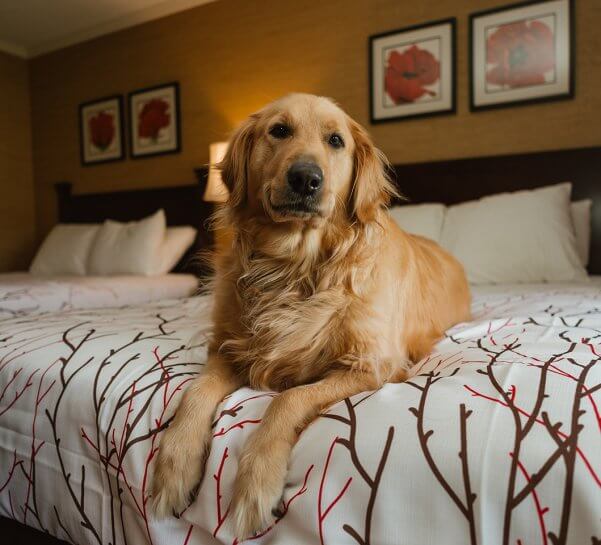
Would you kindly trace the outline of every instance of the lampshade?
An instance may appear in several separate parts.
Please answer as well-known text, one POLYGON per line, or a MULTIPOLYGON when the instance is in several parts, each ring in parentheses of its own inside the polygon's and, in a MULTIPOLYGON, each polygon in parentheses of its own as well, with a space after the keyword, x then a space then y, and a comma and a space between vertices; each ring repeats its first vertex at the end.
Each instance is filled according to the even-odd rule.
POLYGON ((210 144, 210 161, 209 174, 206 189, 203 197, 204 201, 215 202, 223 202, 227 201, 229 193, 221 178, 221 173, 216 165, 222 161, 226 153, 228 144, 225 142, 218 142, 210 144))

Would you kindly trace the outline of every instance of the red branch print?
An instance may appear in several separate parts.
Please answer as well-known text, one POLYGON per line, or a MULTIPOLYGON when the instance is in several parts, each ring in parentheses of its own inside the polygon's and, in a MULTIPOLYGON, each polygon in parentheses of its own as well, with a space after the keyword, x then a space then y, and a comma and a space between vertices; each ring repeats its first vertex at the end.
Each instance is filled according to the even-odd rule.
POLYGON ((339 493, 325 509, 323 509, 323 495, 325 480, 332 455, 334 447, 338 443, 340 438, 336 437, 331 443, 327 456, 319 487, 318 498, 318 524, 320 541, 321 545, 324 545, 323 528, 323 523, 330 512, 346 492, 352 481, 352 477, 349 478, 339 493))
POLYGON ((8 475, 6 481, 0 487, 0 493, 7 487, 10 482, 13 476, 14 472, 17 467, 22 466, 22 461, 17 459, 16 451, 14 451, 13 456, 13 461, 11 466, 8 472, 8 475))
MULTIPOLYGON (((24 386, 19 389, 15 390, 14 396, 11 402, 2 409, 0 411, 0 416, 1 416, 11 409, 17 401, 24 393, 24 392, 33 385, 32 380, 34 376, 40 369, 35 369, 29 376, 24 386)), ((21 372, 21 368, 15 372, 12 378, 9 382, 5 387, 0 395, 0 402, 1 402, 9 387, 21 372)))
MULTIPOLYGON (((541 531, 542 541, 543 545, 547 545, 548 542, 547 537, 547 533, 545 525, 544 516, 548 511, 548 507, 543 508, 542 506, 535 487, 533 487, 531 493, 535 506, 541 531)), ((517 460, 517 464, 521 472, 525 478, 527 482, 531 482, 531 477, 525 468, 525 467, 521 461, 517 460)), ((513 452, 509 454, 513 459, 513 452)))
POLYGON ((228 457, 228 448, 226 447, 224 451, 216 474, 212 475, 216 482, 216 492, 217 514, 217 524, 213 532, 213 537, 216 537, 218 532, 219 531, 229 512, 229 506, 222 515, 221 501, 222 497, 221 490, 221 482, 222 474, 225 462, 228 457))
POLYGON ((225 436, 229 432, 235 429, 243 429, 245 424, 259 424, 261 421, 261 419, 245 419, 247 420, 242 420, 232 425, 226 429, 222 428, 212 436, 215 438, 225 436))

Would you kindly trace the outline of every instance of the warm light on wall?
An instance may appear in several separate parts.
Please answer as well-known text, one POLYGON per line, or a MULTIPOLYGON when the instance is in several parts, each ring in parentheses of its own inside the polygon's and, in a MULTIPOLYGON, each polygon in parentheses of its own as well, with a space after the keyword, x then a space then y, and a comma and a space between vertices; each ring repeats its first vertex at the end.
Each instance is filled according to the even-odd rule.
POLYGON ((229 194, 228 190, 224 184, 221 177, 221 173, 216 165, 222 161, 227 150, 228 142, 218 142, 210 144, 210 163, 209 174, 206 189, 203 198, 205 201, 214 202, 223 202, 227 201, 229 194))

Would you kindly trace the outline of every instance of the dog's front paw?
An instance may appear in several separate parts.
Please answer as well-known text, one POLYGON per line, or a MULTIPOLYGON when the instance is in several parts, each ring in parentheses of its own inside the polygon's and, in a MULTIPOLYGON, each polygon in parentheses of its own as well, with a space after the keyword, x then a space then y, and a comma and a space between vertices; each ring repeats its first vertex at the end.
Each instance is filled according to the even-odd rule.
POLYGON ((161 518, 180 513, 185 509, 193 499, 202 477, 204 459, 203 455, 190 456, 181 446, 179 450, 171 450, 167 448, 160 448, 155 466, 152 487, 152 509, 156 517, 161 518))
POLYGON ((241 458, 236 479, 232 503, 232 509, 236 535, 240 540, 253 536, 268 527, 279 507, 284 489, 287 466, 287 461, 285 457, 278 459, 277 453, 273 451, 264 454, 250 447, 241 458))

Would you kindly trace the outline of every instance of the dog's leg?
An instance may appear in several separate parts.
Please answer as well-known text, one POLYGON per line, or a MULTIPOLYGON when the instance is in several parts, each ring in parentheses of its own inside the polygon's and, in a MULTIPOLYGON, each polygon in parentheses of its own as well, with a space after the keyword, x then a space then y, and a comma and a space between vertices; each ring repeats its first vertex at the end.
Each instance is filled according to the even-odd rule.
POLYGON ((300 431, 323 410, 332 404, 349 396, 363 391, 377 389, 381 385, 370 372, 347 371, 334 373, 315 383, 292 388, 281 393, 270 404, 259 427, 248 440, 240 459, 232 503, 236 534, 239 539, 246 538, 265 528, 272 516, 272 512, 279 504, 284 488, 289 455, 300 431))
POLYGON ((152 490, 152 501, 154 513, 158 518, 183 511, 189 503, 203 476, 204 466, 210 445, 212 432, 211 427, 216 408, 222 399, 240 386, 240 382, 230 371, 228 364, 224 363, 219 355, 210 355, 204 372, 190 384, 182 398, 173 421, 162 437, 155 466, 152 490))

